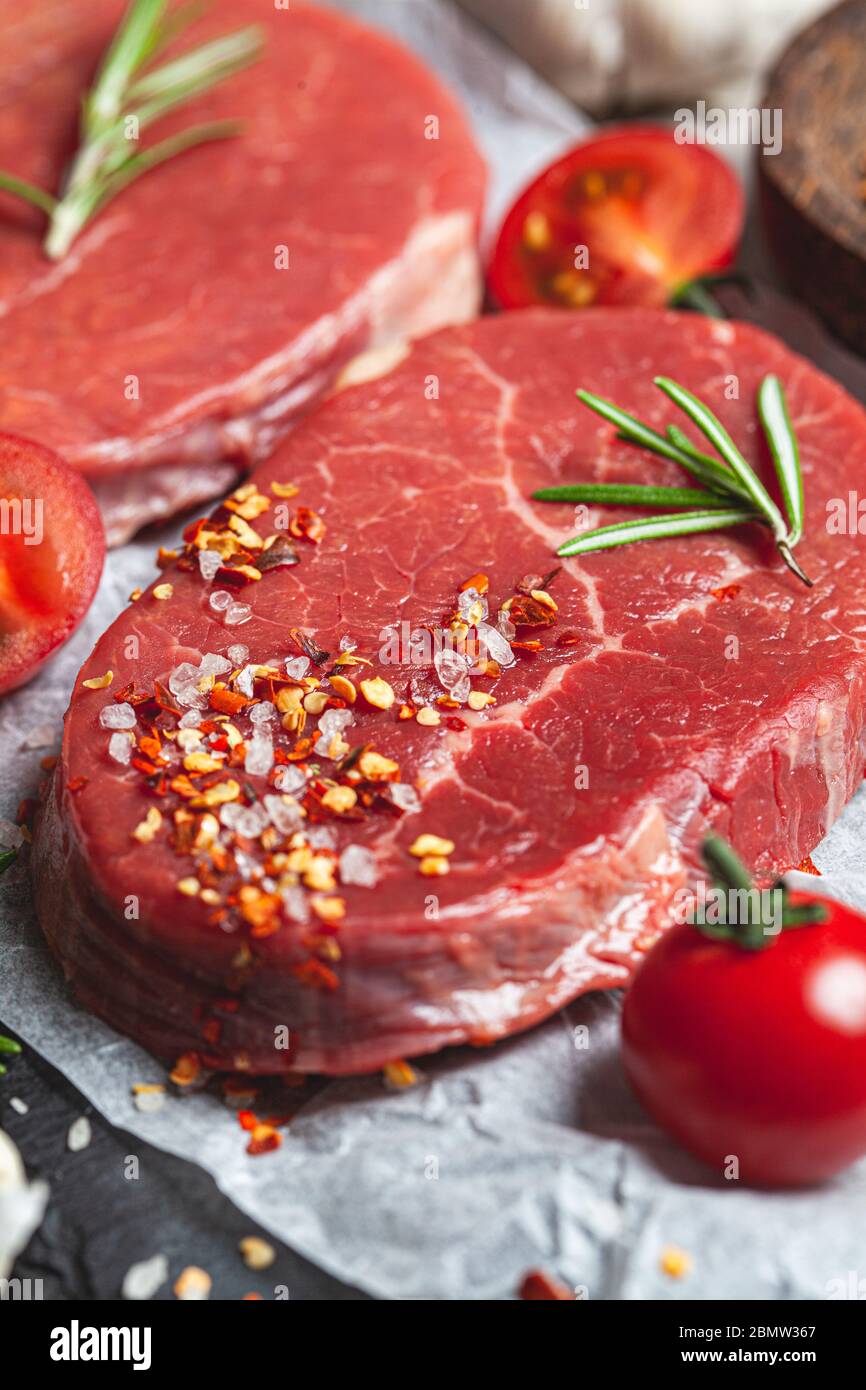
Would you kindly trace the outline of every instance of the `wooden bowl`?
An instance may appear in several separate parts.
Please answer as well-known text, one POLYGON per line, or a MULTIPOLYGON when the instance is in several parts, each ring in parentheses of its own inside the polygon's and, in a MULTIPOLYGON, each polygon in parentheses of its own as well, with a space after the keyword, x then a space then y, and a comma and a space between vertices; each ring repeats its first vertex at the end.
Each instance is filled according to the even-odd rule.
POLYGON ((846 0, 803 31, 784 52, 770 77, 763 106, 782 111, 781 151, 775 156, 758 152, 760 202, 768 240, 779 269, 796 296, 811 305, 841 338, 866 355, 866 0, 846 0))

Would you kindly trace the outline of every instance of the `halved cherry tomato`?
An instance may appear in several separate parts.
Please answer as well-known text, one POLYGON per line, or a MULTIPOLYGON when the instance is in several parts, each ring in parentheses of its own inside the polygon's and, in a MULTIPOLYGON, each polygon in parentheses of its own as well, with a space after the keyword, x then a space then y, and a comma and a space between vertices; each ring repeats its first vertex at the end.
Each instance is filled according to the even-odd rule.
POLYGON ((677 144, 672 130, 645 125, 612 128, 580 145, 551 166, 521 194, 503 221, 487 277, 493 301, 504 309, 545 303, 575 309, 595 304, 664 306, 682 285, 706 273, 729 266, 736 251, 744 220, 744 196, 738 180, 728 165, 703 144, 677 144))
POLYGON ((47 659, 74 632, 89 607, 99 581, 105 554, 104 530, 95 500, 84 479, 47 448, 13 436, 0 435, 0 693, 5 693, 30 679, 47 659))
POLYGON ((761 1185, 801 1185, 823 1181, 866 1153, 866 919, 843 906, 811 894, 791 893, 786 901, 792 909, 818 903, 827 909, 826 922, 784 929, 762 949, 746 949, 732 941, 709 939, 693 925, 674 925, 649 952, 626 997, 621 1028, 624 1068, 640 1100, 660 1124, 719 1175, 761 1185))

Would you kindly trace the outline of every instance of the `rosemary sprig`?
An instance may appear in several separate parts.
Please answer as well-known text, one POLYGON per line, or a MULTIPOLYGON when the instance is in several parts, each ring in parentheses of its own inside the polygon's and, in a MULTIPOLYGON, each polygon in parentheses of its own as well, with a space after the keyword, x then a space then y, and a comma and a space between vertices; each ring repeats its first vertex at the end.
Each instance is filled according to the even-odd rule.
POLYGON ((645 507, 666 506, 696 508, 729 508, 729 500, 700 489, 626 484, 578 484, 543 488, 531 493, 534 499, 546 501, 559 501, 591 503, 613 506, 634 506, 645 507))
POLYGON ((179 32, 197 18, 201 8, 193 2, 166 16, 167 0, 132 0, 104 57, 93 85, 82 101, 78 148, 57 196, 9 173, 0 171, 0 188, 37 206, 49 218, 43 249, 52 260, 62 259, 89 220, 130 183, 158 165, 199 144, 236 136, 242 127, 235 121, 211 121, 192 126, 156 144, 142 149, 136 148, 141 132, 157 120, 246 67, 260 55, 263 41, 259 27, 251 26, 194 48, 162 66, 148 69, 147 65, 179 32))
POLYGON ((786 564, 807 586, 812 584, 791 553, 803 534, 803 489, 797 444, 780 381, 771 375, 764 379, 758 393, 759 416, 776 466, 789 524, 717 416, 695 394, 671 379, 660 375, 653 381, 693 422, 716 451, 717 457, 699 450, 682 430, 670 423, 663 434, 603 398, 580 389, 576 393, 581 402, 615 426, 619 437, 678 463, 701 487, 657 487, 633 484, 577 484, 539 489, 531 495, 538 500, 599 503, 612 506, 685 507, 690 509, 603 527, 565 541, 556 554, 572 556, 646 539, 666 538, 752 522, 767 525, 786 564))
POLYGON ((650 517, 599 528, 571 539, 558 548, 557 555, 567 557, 615 547, 638 540, 663 538, 708 531, 748 523, 757 519, 752 511, 745 508, 728 508, 724 510, 704 510, 650 517))

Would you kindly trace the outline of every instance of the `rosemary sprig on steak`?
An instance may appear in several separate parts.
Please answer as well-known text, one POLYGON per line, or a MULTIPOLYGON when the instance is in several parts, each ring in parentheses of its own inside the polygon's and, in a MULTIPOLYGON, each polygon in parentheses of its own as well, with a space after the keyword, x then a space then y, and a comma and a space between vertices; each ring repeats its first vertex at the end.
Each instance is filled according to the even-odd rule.
POLYGON ((102 61, 93 85, 83 98, 78 147, 57 196, 5 171, 0 171, 0 188, 37 206, 49 218, 43 249, 52 260, 60 260, 89 221, 129 184, 153 168, 196 145, 237 135, 242 127, 235 121, 212 121, 193 125, 144 149, 139 146, 140 133, 157 120, 246 67, 261 55, 261 31, 254 25, 196 47, 155 68, 148 65, 197 15, 199 8, 191 3, 166 16, 167 0, 132 0, 102 61))
POLYGON ((676 425, 668 425, 664 435, 605 399, 579 389, 576 394, 583 403, 617 427, 618 436, 677 463, 701 486, 692 488, 614 484, 580 484, 539 489, 531 495, 538 500, 580 502, 619 506, 690 508, 599 528, 567 540, 556 550, 559 556, 573 556, 648 539, 667 538, 753 522, 769 526, 784 562, 807 586, 812 584, 792 554, 803 533, 803 487, 797 442, 787 409, 783 388, 776 376, 764 377, 758 392, 759 417, 774 461, 787 515, 787 521, 727 431, 708 406, 686 388, 667 377, 654 377, 654 384, 676 404, 698 428, 716 453, 703 453, 676 425))

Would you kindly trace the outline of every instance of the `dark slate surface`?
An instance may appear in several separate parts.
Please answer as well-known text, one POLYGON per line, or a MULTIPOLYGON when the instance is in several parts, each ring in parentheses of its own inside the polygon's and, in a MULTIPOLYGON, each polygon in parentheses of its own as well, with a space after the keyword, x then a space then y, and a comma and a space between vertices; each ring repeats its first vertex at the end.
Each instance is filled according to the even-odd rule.
POLYGON ((169 1279, 154 1297, 172 1300, 172 1283, 187 1265, 198 1265, 212 1277, 211 1300, 238 1300, 251 1291, 273 1300, 275 1286, 285 1286, 291 1300, 356 1300, 365 1296, 339 1283, 269 1236, 235 1208, 197 1166, 164 1154, 106 1123, 55 1069, 28 1052, 9 1060, 8 1074, 0 1079, 0 1123, 20 1149, 30 1177, 42 1177, 50 1184, 51 1194, 42 1225, 18 1260, 12 1274, 22 1279, 42 1279, 45 1300, 117 1300, 129 1265, 162 1252, 169 1260, 169 1279), (258 1234, 273 1244, 278 1257, 269 1269, 258 1274, 246 1268, 238 1249, 240 1238, 258 1234), (69 1125, 86 1113, 92 1126, 91 1144, 75 1154, 66 1147, 69 1125), (139 1179, 124 1178, 124 1159, 131 1154, 139 1158, 139 1179), (14 1095, 27 1103, 30 1112, 21 1116, 8 1104, 14 1095))

